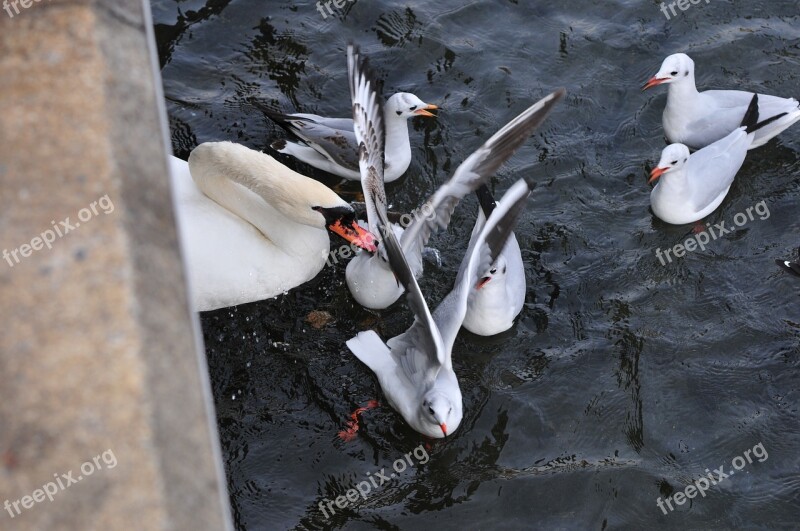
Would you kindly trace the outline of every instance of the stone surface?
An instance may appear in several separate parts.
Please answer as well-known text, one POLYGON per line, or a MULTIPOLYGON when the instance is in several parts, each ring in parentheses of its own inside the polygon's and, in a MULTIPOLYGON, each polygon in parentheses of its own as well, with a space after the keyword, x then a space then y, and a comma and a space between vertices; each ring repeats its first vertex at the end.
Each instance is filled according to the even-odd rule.
POLYGON ((31 4, 12 17, 0 10, 0 250, 9 252, 0 259, 0 376, 0 529, 105 529, 231 529, 230 517, 206 367, 196 317, 189 310, 166 173, 166 140, 160 84, 149 47, 151 26, 148 6, 140 2, 51 0, 31 4), (49 501, 25 500, 48 482, 64 483, 49 501), (24 244, 39 246, 35 237, 51 238, 56 225, 62 233, 48 247, 27 249, 24 244), (66 218, 75 228, 63 235, 66 218), (79 482, 66 486, 69 473, 79 482), (19 516, 12 506, 18 499, 19 516))

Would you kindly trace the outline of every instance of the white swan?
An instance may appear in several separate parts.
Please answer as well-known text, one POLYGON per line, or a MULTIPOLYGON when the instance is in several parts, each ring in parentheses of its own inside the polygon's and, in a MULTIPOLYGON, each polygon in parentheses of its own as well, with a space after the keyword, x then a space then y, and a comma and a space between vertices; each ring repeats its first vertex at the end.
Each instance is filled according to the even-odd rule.
POLYGON ((352 207, 324 185, 293 171, 267 155, 230 142, 200 144, 191 154, 188 163, 171 156, 171 176, 179 229, 193 303, 195 311, 206 311, 271 298, 308 281, 317 275, 324 265, 329 254, 330 243, 328 229, 356 245, 374 250, 369 234, 357 225, 352 207))

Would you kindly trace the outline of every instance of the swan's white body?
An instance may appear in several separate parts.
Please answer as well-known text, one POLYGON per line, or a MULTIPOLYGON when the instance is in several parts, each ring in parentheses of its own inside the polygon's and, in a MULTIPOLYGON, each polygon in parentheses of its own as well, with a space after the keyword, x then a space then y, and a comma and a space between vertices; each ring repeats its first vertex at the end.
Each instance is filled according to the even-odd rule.
POLYGON ((171 157, 171 175, 179 228, 194 307, 199 312, 272 298, 315 277, 323 267, 329 254, 330 243, 324 216, 312 210, 312 206, 350 209, 349 205, 322 184, 294 172, 267 155, 236 144, 225 142, 202 144, 192 152, 188 163, 171 157))

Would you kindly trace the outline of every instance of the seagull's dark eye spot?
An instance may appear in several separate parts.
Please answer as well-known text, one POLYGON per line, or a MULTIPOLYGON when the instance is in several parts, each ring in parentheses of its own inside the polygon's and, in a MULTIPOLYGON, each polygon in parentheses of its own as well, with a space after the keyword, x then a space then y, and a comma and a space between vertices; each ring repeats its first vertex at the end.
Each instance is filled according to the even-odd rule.
POLYGON ((396 111, 396 113, 398 116, 402 114, 402 111, 398 111, 400 110, 396 111))
POLYGON ((675 165, 679 162, 676 160, 672 162, 671 161, 671 165, 675 165))
POLYGON ((506 265, 503 269, 503 274, 505 274, 507 270, 507 266, 506 265))
POLYGON ((684 162, 687 162, 688 159, 687 160, 685 157, 684 162))
POLYGON ((670 73, 671 76, 675 76, 679 73, 676 71, 674 71, 670 73))
POLYGON ((413 111, 417 109, 417 106, 413 106, 408 110, 413 111))
POLYGON ((689 71, 686 71, 684 75, 687 76, 689 75, 689 71))

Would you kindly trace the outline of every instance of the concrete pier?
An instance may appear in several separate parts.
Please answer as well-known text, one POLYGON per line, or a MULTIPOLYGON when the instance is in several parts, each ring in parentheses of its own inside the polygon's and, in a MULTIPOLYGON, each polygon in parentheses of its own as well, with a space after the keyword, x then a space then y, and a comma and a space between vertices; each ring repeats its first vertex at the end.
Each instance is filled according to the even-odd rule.
POLYGON ((0 529, 87 530, 219 530, 232 529, 206 364, 196 316, 190 313, 167 176, 167 134, 148 6, 145 2, 114 0, 18 0, 0 10, 0 252, 0 378, 0 529))

